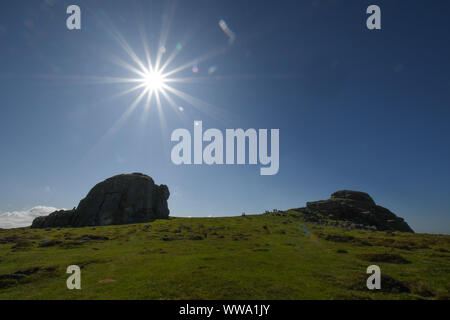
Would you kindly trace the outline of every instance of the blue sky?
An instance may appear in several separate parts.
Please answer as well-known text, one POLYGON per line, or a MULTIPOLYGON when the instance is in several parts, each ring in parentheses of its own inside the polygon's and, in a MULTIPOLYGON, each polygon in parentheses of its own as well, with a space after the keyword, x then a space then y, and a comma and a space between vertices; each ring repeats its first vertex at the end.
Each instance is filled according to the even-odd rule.
POLYGON ((418 232, 450 233, 450 37, 448 19, 450 4, 446 1, 234 1, 196 0, 172 2, 154 1, 5 1, 0 4, 0 146, 0 213, 24 210, 40 205, 59 208, 75 207, 93 185, 115 174, 137 172, 149 174, 158 183, 168 184, 171 194, 169 205, 172 216, 209 216, 236 215, 305 206, 305 202, 329 198, 332 192, 342 189, 367 191, 376 202, 404 218, 418 232), (280 129, 280 172, 273 176, 259 176, 259 166, 175 166, 170 159, 170 133, 177 128, 193 129, 193 120, 203 120, 203 128, 253 128, 280 129), (134 77, 133 73, 115 63, 119 59, 133 65, 133 61, 116 39, 113 29, 120 33, 139 58, 145 60, 144 37, 154 55, 158 49, 161 32, 169 26, 163 61, 174 51, 180 51, 167 69, 191 62, 199 68, 195 74, 190 66, 176 75, 194 81, 174 84, 176 88, 204 102, 191 104, 175 95, 171 97, 184 111, 174 109, 162 99, 163 123, 154 100, 147 112, 143 101, 119 125, 115 125, 139 94, 139 90, 119 96, 130 84, 101 82, 108 77, 134 77), (66 27, 66 7, 71 4, 79 5, 82 12, 82 31, 69 31, 66 27), (366 28, 366 7, 378 3, 382 12, 382 30, 370 31, 366 28), (218 25, 222 18, 237 37, 231 45, 218 25))

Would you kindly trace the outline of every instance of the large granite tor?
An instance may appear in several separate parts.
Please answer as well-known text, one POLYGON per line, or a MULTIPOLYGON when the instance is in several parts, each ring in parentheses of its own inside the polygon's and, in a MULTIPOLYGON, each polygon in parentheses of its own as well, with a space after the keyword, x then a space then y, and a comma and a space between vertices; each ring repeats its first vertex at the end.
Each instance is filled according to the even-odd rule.
POLYGON ((405 222, 403 218, 399 217, 387 209, 376 204, 369 194, 363 192, 347 190, 341 190, 332 194, 330 199, 311 202, 307 202, 307 207, 295 209, 306 214, 306 219, 313 222, 317 221, 326 220, 346 221, 362 225, 374 227, 380 231, 391 231, 414 232, 409 225, 405 222))
POLYGON ((151 177, 140 173, 135 173, 131 174, 122 174, 109 178, 93 187, 85 198, 81 200, 77 208, 73 210, 61 211, 54 212, 47 216, 34 219, 31 228, 70 227, 99 226, 125 224, 146 222, 158 219, 167 219, 170 213, 167 202, 170 195, 169 188, 165 185, 156 185, 151 177))

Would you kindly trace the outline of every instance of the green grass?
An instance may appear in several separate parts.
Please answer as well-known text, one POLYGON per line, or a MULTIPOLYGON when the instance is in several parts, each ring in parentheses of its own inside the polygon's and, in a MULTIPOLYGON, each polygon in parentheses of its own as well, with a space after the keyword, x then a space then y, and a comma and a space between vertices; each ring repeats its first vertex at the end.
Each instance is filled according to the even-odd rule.
POLYGON ((10 230, 0 230, 0 299, 448 299, 450 295, 450 236, 422 234, 392 233, 342 229, 305 223, 297 211, 283 213, 224 218, 175 218, 134 225, 43 230, 25 228, 10 230), (370 291, 365 287, 367 277, 366 268, 372 264, 379 264, 383 276, 382 290, 370 291), (80 266, 82 271, 82 290, 68 290, 66 286, 66 267, 74 264, 80 266), (7 279, 1 275, 29 272, 22 279, 7 279), (84 235, 107 237, 109 240, 93 239, 84 235), (114 279, 114 282, 100 283, 104 279, 114 279), (400 283, 402 290, 391 283, 400 283))

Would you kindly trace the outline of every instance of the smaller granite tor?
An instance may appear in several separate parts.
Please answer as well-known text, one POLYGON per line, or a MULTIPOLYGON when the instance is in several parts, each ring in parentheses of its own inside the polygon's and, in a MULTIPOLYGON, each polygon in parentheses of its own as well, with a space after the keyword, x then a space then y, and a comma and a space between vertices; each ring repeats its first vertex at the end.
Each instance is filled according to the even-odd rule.
POLYGON ((397 216, 389 210, 376 204, 372 198, 367 193, 347 190, 341 190, 332 194, 330 199, 312 202, 307 202, 307 207, 296 209, 297 211, 307 213, 307 219, 313 222, 329 219, 329 220, 344 221, 350 222, 356 224, 373 227, 377 230, 382 231, 389 231, 414 232, 404 220, 404 219, 397 216))
POLYGON ((146 222, 158 219, 167 219, 170 213, 167 202, 170 195, 169 188, 165 185, 156 185, 151 177, 140 173, 134 173, 130 174, 122 174, 109 178, 93 187, 85 198, 81 200, 77 208, 73 210, 61 211, 54 212, 47 216, 34 219, 31 228, 70 227, 99 226, 125 224, 146 222))

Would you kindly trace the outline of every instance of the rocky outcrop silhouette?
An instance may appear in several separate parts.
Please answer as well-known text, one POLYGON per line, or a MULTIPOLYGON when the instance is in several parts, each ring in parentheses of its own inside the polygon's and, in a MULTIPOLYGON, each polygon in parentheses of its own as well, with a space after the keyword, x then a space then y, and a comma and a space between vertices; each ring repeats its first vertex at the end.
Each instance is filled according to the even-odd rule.
POLYGON ((169 188, 165 185, 156 185, 151 177, 140 173, 134 173, 132 174, 122 174, 109 178, 93 187, 84 199, 82 199, 76 209, 64 211, 56 211, 45 217, 39 217, 34 220, 31 227, 36 228, 71 227, 98 226, 113 225, 147 222, 157 219, 165 219, 169 217, 169 212, 167 201, 170 195, 169 188))
POLYGON ((311 202, 307 202, 307 207, 296 209, 306 214, 306 219, 311 222, 322 222, 327 220, 344 221, 352 225, 365 226, 369 227, 373 230, 386 231, 414 232, 404 220, 404 219, 397 216, 389 210, 376 204, 372 198, 366 193, 357 191, 345 190, 341 190, 332 194, 330 199, 311 202))

